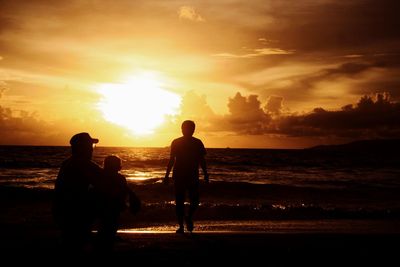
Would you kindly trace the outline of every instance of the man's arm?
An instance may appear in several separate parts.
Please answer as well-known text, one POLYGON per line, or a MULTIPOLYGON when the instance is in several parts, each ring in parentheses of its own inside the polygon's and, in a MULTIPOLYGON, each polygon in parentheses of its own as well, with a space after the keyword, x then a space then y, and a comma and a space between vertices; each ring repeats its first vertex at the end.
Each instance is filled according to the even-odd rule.
POLYGON ((200 166, 202 169, 204 177, 205 182, 207 182, 208 184, 209 180, 209 174, 208 174, 206 162, 204 157, 205 156, 201 157, 200 162, 200 166))
POLYGON ((169 182, 169 175, 174 164, 175 160, 175 158, 174 157, 170 157, 167 167, 166 173, 164 179, 163 178, 163 183, 168 184, 169 182))
POLYGON ((163 181, 164 184, 168 184, 169 182, 169 175, 175 162, 175 155, 173 147, 173 142, 171 145, 171 149, 169 161, 167 167, 166 173, 164 178, 163 181))

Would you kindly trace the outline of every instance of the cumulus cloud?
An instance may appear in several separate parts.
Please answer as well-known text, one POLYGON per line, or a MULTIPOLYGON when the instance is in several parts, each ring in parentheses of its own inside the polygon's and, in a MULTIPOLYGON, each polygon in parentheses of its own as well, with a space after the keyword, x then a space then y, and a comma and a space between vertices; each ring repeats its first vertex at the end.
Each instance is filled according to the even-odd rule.
POLYGON ((281 112, 283 108, 283 97, 279 96, 270 96, 268 99, 267 103, 265 106, 265 110, 267 110, 267 112, 277 115, 279 115, 281 112))
POLYGON ((271 115, 263 110, 261 103, 257 95, 244 96, 238 91, 234 97, 229 98, 227 104, 228 110, 228 114, 216 114, 208 104, 205 95, 199 95, 193 91, 189 91, 184 96, 182 100, 180 120, 189 119, 196 121, 200 130, 210 132, 221 132, 250 135, 263 134, 267 129, 268 125, 271 120, 271 115))
POLYGON ((185 19, 193 21, 201 22, 205 21, 204 19, 193 7, 189 6, 183 6, 178 9, 179 18, 181 19, 185 19))
POLYGON ((9 108, 0 106, 0 132, 2 133, 2 137, 0 141, 0 144, 46 144, 46 138, 51 132, 51 128, 49 124, 39 119, 36 113, 30 113, 26 111, 21 111, 13 110, 9 108))
POLYGON ((356 105, 351 104, 344 106, 341 110, 329 111, 322 108, 315 108, 311 113, 303 115, 291 115, 280 118, 274 123, 276 127, 269 129, 269 132, 273 132, 291 136, 312 136, 316 137, 325 136, 348 137, 357 138, 387 138, 400 137, 400 103, 391 101, 389 93, 379 93, 374 96, 368 95, 362 97, 356 105))
POLYGON ((189 119, 197 122, 199 130, 204 131, 209 131, 211 126, 215 131, 215 125, 218 125, 217 121, 219 120, 219 116, 215 114, 207 102, 206 96, 197 94, 195 91, 188 91, 182 98, 181 106, 180 111, 181 109, 181 113, 179 116, 178 120, 181 121, 189 119))
MULTIPOLYGON (((354 139, 373 138, 400 138, 400 102, 392 101, 389 93, 378 93, 374 95, 365 95, 355 104, 348 104, 337 110, 327 110, 323 108, 315 108, 311 112, 302 114, 282 112, 283 108, 283 96, 269 96, 263 111, 262 104, 256 95, 243 96, 239 91, 235 96, 228 99, 228 114, 222 115, 216 115, 206 103, 206 99, 191 93, 188 97, 186 104, 188 108, 199 104, 199 110, 191 109, 192 118, 208 126, 202 128, 210 133, 219 131, 230 132, 236 135, 257 135, 291 137, 320 138, 350 138, 354 139)), ((185 114, 191 114, 185 107, 185 114)))
POLYGON ((264 111, 261 107, 261 103, 258 99, 257 95, 242 96, 239 92, 232 98, 229 98, 228 103, 229 114, 224 117, 230 129, 235 131, 239 133, 248 134, 259 134, 263 132, 266 128, 271 119, 270 115, 264 112, 264 111))
POLYGON ((194 91, 189 91, 183 96, 181 106, 181 113, 185 115, 190 117, 194 116, 199 117, 197 116, 204 117, 209 117, 215 115, 214 113, 208 104, 205 95, 199 95, 194 91))

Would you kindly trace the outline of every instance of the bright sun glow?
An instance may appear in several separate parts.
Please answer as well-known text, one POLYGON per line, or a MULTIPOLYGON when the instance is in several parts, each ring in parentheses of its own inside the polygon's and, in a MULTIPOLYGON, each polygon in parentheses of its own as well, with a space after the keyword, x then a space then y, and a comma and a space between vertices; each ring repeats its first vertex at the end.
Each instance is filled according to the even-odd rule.
POLYGON ((167 115, 177 115, 181 99, 179 95, 163 89, 159 77, 151 73, 136 75, 130 78, 126 82, 115 84, 102 84, 98 87, 98 91, 103 96, 102 100, 98 105, 103 114, 105 119, 109 121, 127 128, 135 134, 140 135, 151 134, 159 126, 164 122, 167 115))

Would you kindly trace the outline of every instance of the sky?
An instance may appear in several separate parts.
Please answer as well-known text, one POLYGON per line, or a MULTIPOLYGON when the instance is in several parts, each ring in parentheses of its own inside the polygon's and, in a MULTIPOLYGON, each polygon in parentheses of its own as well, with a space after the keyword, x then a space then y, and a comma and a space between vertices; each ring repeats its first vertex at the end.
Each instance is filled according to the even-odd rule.
POLYGON ((78 132, 87 132, 100 139, 99 146, 168 146, 173 138, 180 137, 180 125, 186 118, 196 122, 195 136, 202 139, 206 147, 300 148, 323 144, 335 144, 364 139, 400 137, 400 23, 398 17, 400 2, 395 0, 365 0, 343 1, 322 0, 286 1, 267 0, 237 1, 232 0, 210 1, 133 1, 125 0, 103 1, 48 1, 0 1, 0 145, 67 145, 71 136, 78 132))

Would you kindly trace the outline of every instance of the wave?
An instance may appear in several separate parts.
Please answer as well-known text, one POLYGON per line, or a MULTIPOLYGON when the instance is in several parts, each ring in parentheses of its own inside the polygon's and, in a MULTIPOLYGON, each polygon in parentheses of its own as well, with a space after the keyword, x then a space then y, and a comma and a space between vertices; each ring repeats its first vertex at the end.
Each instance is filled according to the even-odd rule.
MULTIPOLYGON (((203 219, 224 219, 228 220, 241 219, 261 220, 272 219, 361 219, 365 218, 374 219, 400 218, 400 197, 397 189, 389 188, 379 189, 371 187, 355 188, 350 190, 336 189, 327 189, 269 184, 270 185, 261 184, 222 182, 214 182, 210 184, 200 184, 201 204, 197 215, 203 219)), ((132 187, 144 201, 145 205, 144 213, 145 217, 167 216, 168 212, 174 213, 174 203, 173 188, 157 184, 137 185, 132 187)))
MULTIPOLYGON (((274 184, 264 185, 246 183, 218 182, 207 184, 200 183, 200 206, 196 216, 200 219, 234 220, 299 219, 383 219, 400 218, 400 203, 399 188, 380 188, 368 187, 348 189, 327 189, 279 185, 274 184)), ((174 220, 175 208, 173 186, 164 186, 158 179, 140 183, 130 183, 131 188, 142 200, 143 208, 139 216, 140 220, 174 220)), ((0 200, 4 203, 12 203, 13 201, 26 202, 44 201, 51 202, 53 191, 45 188, 21 188, 6 186, 0 186, 0 200)))

